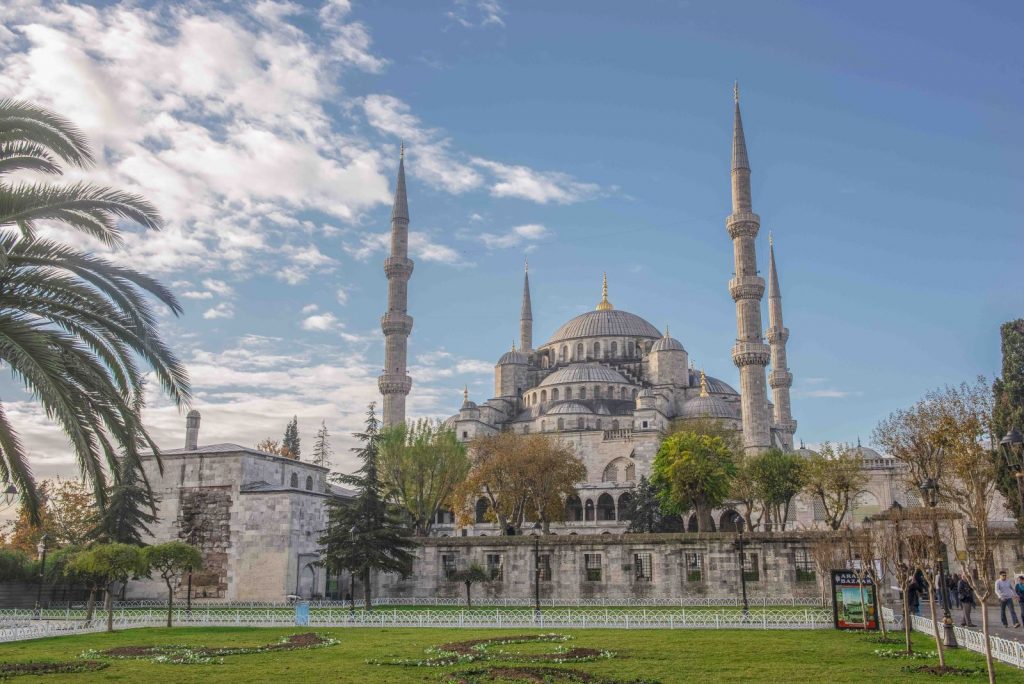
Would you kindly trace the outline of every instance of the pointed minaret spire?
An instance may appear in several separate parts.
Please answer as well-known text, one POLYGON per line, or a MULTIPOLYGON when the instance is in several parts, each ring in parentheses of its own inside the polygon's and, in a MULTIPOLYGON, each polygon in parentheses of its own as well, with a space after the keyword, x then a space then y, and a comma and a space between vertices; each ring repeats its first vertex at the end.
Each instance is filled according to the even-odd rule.
POLYGON ((773 419, 786 448, 792 449, 796 423, 791 414, 790 388, 793 380, 792 374, 787 367, 787 358, 786 345, 790 333, 783 323, 782 300, 775 258, 773 236, 769 234, 770 254, 768 296, 769 326, 766 335, 770 348, 772 370, 769 374, 769 385, 772 390, 774 409, 773 419))
POLYGON ((730 293, 735 302, 737 315, 737 339, 732 351, 732 358, 740 373, 741 411, 744 449, 756 453, 771 447, 771 427, 768 405, 765 369, 770 359, 769 349, 762 336, 761 301, 765 287, 764 280, 758 274, 755 239, 759 231, 759 218, 752 210, 750 183, 750 168, 740 112, 738 82, 734 87, 734 125, 732 145, 731 181, 732 191, 732 212, 726 219, 727 230, 733 242, 735 276, 729 283, 730 293))
POLYGON ((524 265, 524 281, 520 323, 520 346, 523 352, 528 353, 532 350, 532 321, 533 323, 531 298, 528 271, 528 257, 524 265))
POLYGON ((404 165, 404 142, 401 148, 391 222, 391 246, 390 255, 385 261, 384 268, 388 283, 388 309, 380 321, 385 338, 385 357, 384 372, 378 379, 379 390, 383 396, 383 409, 382 424, 386 427, 405 423, 405 400, 411 389, 412 380, 407 373, 407 352, 408 340, 414 321, 407 313, 408 297, 408 284, 413 268, 413 261, 408 258, 408 234, 409 216, 404 165))
POLYGON ((596 307, 596 310, 601 311, 606 311, 611 310, 615 307, 608 301, 608 293, 607 276, 605 272, 603 275, 602 288, 602 298, 596 307))

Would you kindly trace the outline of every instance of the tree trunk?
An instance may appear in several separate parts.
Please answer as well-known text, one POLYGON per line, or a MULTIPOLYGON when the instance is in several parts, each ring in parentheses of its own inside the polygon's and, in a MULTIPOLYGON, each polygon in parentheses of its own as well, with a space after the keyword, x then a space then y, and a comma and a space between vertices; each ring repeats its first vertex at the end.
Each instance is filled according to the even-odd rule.
POLYGON ((111 590, 112 584, 107 584, 105 592, 105 607, 107 611, 107 632, 113 632, 113 596, 111 590))
POLYGON ((698 524, 698 532, 711 532, 714 525, 710 507, 703 504, 699 504, 695 506, 698 524))
POLYGON ((89 625, 93 619, 95 608, 95 602, 96 588, 94 586, 90 588, 89 595, 87 600, 86 609, 85 624, 89 625))
POLYGON ((992 656, 986 602, 984 598, 978 597, 977 604, 981 607, 982 630, 985 648, 984 650, 988 679, 989 684, 995 684, 995 678, 994 665, 992 656))
POLYGON ((876 577, 872 577, 875 590, 875 601, 878 605, 878 610, 877 619, 883 641, 887 640, 887 630, 884 615, 881 609, 883 601, 883 597, 879 594, 880 588, 880 580, 876 577))
POLYGON ((164 578, 168 589, 167 619, 167 627, 172 628, 173 595, 173 589, 169 578, 164 578))
POLYGON ((364 594, 364 607, 367 612, 372 611, 370 580, 370 569, 366 568, 363 572, 364 594))
POLYGON ((471 608, 471 582, 465 582, 467 602, 467 608, 471 608))
POLYGON ((945 656, 943 648, 943 643, 940 634, 936 610, 936 597, 935 584, 938 578, 933 576, 929 586, 928 597, 931 616, 933 624, 933 631, 939 662, 939 668, 945 668, 945 656))
POLYGON ((913 651, 911 637, 911 621, 909 603, 909 598, 907 590, 907 585, 903 583, 902 592, 902 602, 903 612, 906 652, 909 656, 913 651))
POLYGON ((863 618, 864 631, 868 631, 869 627, 868 610, 865 600, 865 596, 863 580, 858 573, 858 585, 860 596, 863 618))

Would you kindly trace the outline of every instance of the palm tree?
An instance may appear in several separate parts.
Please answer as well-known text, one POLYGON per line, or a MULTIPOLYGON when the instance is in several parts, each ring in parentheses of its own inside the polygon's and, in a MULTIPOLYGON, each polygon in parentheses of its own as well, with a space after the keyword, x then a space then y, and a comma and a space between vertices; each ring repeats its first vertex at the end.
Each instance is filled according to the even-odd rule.
MULTIPOLYGON (((66 119, 31 103, 0 99, 0 365, 6 365, 70 439, 83 475, 90 480, 100 506, 106 505, 106 475, 124 466, 138 468, 141 449, 158 450, 141 422, 145 386, 140 360, 150 367, 165 393, 180 409, 191 399, 186 370, 161 338, 150 296, 178 315, 183 311, 172 293, 147 275, 34 234, 37 222, 59 223, 92 236, 112 247, 122 244, 117 220, 127 219, 152 230, 163 225, 157 210, 143 197, 86 183, 63 185, 7 180, 4 175, 15 170, 61 175, 61 163, 84 167, 94 160, 83 134, 66 119)), ((38 512, 39 501, 23 447, 0 402, 0 477, 15 482, 30 513, 38 512)))

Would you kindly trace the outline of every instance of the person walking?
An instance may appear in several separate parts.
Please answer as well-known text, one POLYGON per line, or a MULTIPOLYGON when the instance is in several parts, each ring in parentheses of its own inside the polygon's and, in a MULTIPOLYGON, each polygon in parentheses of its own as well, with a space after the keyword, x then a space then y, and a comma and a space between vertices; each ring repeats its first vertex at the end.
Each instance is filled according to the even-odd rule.
POLYGON ((1018 574, 1014 585, 1014 589, 1020 608, 1021 613, 1020 614, 1022 619, 1024 619, 1024 574, 1018 574))
POLYGON ((952 608, 960 608, 960 603, 957 589, 960 578, 958 574, 955 573, 947 578, 947 588, 952 608))
POLYGON ((963 619, 960 626, 969 627, 975 626, 972 620, 972 611, 975 604, 974 593, 970 585, 963 576, 958 576, 956 591, 952 594, 957 596, 959 604, 962 610, 963 619))
POLYGON ((1000 613, 1002 625, 1008 628, 1006 613, 1008 608, 1012 619, 1014 628, 1020 628, 1020 624, 1015 610, 1014 603, 1017 598, 1017 594, 1014 588, 1014 584, 1007 578, 1008 574, 1006 570, 1000 570, 999 577, 995 583, 995 592, 1000 602, 1000 613))
POLYGON ((910 611, 913 615, 920 615, 920 593, 922 589, 921 581, 923 578, 919 577, 919 570, 909 582, 907 588, 907 600, 910 611))

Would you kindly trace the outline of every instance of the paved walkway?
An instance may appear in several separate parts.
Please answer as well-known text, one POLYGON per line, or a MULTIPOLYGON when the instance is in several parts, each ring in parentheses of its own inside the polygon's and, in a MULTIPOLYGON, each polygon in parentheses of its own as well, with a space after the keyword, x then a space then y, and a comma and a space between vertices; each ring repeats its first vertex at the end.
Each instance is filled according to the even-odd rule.
MULTIPOLYGON (((989 623, 989 631, 991 635, 1024 643, 1024 628, 1003 627, 1000 620, 1000 610, 998 605, 987 607, 989 623)), ((954 605, 950 607, 955 626, 960 626, 963 620, 963 614, 961 609, 954 605)), ((976 631, 981 632, 981 620, 980 607, 976 605, 972 612, 972 618, 976 631)), ((922 617, 930 618, 931 614, 927 602, 922 600, 919 613, 922 617)), ((1021 617, 1021 606, 1016 603, 1015 607, 1019 620, 1021 617)), ((941 606, 937 606, 937 616, 941 621, 942 613, 941 606)), ((902 606, 897 604, 893 610, 902 611, 902 606)))

